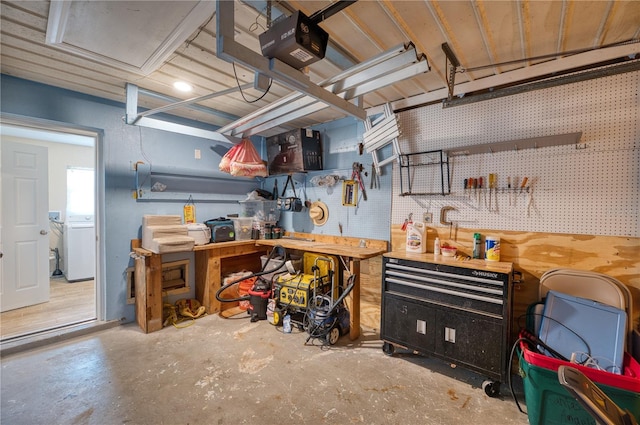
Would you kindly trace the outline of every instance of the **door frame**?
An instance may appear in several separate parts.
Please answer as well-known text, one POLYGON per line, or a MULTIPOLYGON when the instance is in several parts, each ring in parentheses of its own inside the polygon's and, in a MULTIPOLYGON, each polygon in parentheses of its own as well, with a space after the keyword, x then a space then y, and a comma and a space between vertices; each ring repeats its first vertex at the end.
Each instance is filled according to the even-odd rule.
POLYGON ((106 293, 105 244, 103 228, 105 224, 105 170, 103 148, 104 131, 100 129, 61 122, 7 113, 0 113, 0 123, 4 125, 20 126, 36 130, 51 131, 79 135, 94 138, 95 184, 95 230, 97 239, 96 250, 96 274, 95 278, 96 298, 96 317, 98 321, 104 321, 106 313, 106 293))

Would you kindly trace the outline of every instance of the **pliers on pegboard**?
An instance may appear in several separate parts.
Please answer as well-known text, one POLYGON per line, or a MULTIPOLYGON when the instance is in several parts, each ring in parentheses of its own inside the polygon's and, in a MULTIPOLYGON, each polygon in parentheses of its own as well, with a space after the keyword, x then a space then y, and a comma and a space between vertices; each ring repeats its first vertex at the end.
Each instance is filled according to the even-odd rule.
POLYGON ((357 180, 361 191, 362 192, 363 200, 367 201, 367 197, 364 185, 362 179, 361 174, 363 167, 361 163, 355 162, 354 161, 352 168, 352 174, 351 179, 353 180, 357 180))

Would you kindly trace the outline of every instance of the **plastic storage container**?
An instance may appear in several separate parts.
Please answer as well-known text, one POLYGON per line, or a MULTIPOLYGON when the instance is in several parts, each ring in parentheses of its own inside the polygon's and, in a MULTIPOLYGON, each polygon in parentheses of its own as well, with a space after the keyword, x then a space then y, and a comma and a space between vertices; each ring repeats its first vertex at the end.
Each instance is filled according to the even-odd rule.
POLYGON ((251 233, 253 221, 253 217, 229 217, 233 220, 234 226, 235 236, 235 240, 251 240, 251 233))
POLYGON ((277 201, 263 200, 250 200, 246 201, 239 201, 241 208, 241 217, 252 217, 260 221, 264 221, 275 222, 279 220, 280 216, 280 211, 277 206, 277 201))
POLYGON ((568 365, 581 371, 615 402, 620 408, 629 410, 636 418, 640 418, 640 365, 626 352, 624 362, 625 366, 623 375, 614 374, 574 364, 533 352, 527 348, 521 341, 519 354, 520 366, 520 372, 523 377, 523 384, 528 418, 530 425, 579 424, 595 424, 595 420, 565 388, 558 381, 557 369, 561 365, 568 365))

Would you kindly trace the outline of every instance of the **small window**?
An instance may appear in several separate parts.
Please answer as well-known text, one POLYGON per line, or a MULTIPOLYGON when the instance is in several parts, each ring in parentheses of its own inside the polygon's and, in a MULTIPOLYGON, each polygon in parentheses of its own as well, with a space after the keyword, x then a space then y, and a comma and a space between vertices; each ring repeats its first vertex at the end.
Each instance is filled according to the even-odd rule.
POLYGON ((90 168, 67 167, 67 194, 66 217, 75 216, 94 216, 94 170, 90 168))

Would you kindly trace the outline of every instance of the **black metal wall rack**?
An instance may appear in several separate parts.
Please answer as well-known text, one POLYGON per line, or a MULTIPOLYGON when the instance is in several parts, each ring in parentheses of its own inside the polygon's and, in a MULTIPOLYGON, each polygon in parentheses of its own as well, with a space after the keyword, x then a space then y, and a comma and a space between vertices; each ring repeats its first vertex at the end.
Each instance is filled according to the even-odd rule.
POLYGON ((400 196, 427 195, 449 195, 451 192, 450 181, 449 156, 444 150, 433 150, 399 155, 400 177, 400 196), (426 166, 436 167, 440 167, 440 192, 412 192, 412 170, 417 167, 428 167, 426 166), (407 189, 405 192, 405 185, 407 189))

